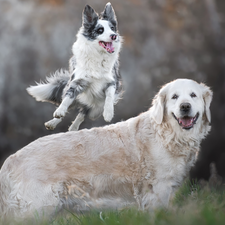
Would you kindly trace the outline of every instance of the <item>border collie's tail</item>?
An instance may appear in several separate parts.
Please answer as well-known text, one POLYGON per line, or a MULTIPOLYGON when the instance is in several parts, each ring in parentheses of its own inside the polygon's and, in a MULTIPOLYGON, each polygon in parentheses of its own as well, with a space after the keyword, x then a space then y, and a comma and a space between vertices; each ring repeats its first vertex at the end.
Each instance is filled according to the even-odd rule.
POLYGON ((46 82, 44 83, 37 83, 37 86, 31 86, 27 88, 27 92, 37 100, 37 101, 48 102, 58 105, 61 103, 62 99, 63 91, 70 78, 70 75, 68 71, 64 70, 58 70, 60 71, 56 71, 52 76, 46 78, 46 82))

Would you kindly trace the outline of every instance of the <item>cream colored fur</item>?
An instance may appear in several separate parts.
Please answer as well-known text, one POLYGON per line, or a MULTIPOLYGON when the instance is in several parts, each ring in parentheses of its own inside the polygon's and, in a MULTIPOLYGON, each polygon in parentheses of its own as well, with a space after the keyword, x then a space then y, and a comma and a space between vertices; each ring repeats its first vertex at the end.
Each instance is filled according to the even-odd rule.
POLYGON ((24 217, 36 213, 48 215, 58 211, 65 207, 76 212, 89 210, 93 208, 97 209, 108 208, 114 209, 136 204, 140 209, 153 209, 160 206, 167 206, 175 191, 181 184, 195 162, 201 141, 209 132, 210 113, 209 108, 212 97, 212 93, 208 87, 187 79, 178 79, 164 86, 154 98, 152 107, 148 111, 126 121, 100 128, 55 134, 43 137, 29 144, 6 160, 0 172, 0 209, 1 215, 11 215, 17 217, 24 217), (183 101, 188 102, 192 105, 194 113, 199 111, 199 117, 193 128, 189 130, 182 129, 171 113, 176 113, 178 105, 183 101), (175 92, 180 95, 180 101, 171 101, 171 95, 175 92), (193 90, 198 95, 196 99, 188 98, 193 90))

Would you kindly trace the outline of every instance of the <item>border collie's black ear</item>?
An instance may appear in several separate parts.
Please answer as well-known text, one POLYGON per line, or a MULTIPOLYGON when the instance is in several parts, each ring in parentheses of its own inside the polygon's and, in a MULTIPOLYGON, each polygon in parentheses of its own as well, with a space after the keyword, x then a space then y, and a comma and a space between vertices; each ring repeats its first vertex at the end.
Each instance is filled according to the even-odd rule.
POLYGON ((88 25, 92 24, 91 25, 96 23, 98 19, 98 15, 92 7, 88 5, 86 5, 83 11, 83 25, 88 25))
POLYGON ((105 7, 104 11, 101 13, 102 19, 110 21, 114 26, 117 26, 117 20, 114 9, 113 8, 110 2, 108 2, 105 7))

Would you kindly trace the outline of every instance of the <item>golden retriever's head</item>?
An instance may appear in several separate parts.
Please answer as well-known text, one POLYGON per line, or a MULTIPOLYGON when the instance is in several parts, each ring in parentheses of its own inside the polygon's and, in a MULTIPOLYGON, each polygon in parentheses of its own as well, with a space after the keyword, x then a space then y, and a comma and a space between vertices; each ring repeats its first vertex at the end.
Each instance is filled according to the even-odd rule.
POLYGON ((209 107, 212 99, 212 91, 206 85, 198 83, 192 80, 186 79, 178 79, 171 82, 162 87, 159 92, 156 96, 153 101, 153 105, 151 109, 151 113, 152 117, 157 124, 161 124, 165 120, 173 126, 179 126, 183 130, 190 130, 198 125, 198 128, 204 119, 209 123, 211 122, 211 116, 209 107))

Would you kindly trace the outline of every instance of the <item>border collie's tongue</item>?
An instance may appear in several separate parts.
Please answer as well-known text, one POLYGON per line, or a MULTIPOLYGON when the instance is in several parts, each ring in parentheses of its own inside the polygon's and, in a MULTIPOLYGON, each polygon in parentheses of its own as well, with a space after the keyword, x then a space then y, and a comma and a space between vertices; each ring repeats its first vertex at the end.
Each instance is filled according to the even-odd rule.
POLYGON ((183 125, 181 126, 186 128, 189 127, 193 125, 194 118, 190 117, 185 117, 177 119, 180 121, 178 121, 180 125, 183 125))
POLYGON ((114 52, 114 48, 112 42, 106 42, 100 41, 99 44, 101 46, 107 50, 107 52, 112 53, 114 52))
POLYGON ((106 42, 106 49, 109 53, 113 53, 114 51, 114 47, 112 46, 112 42, 106 42))

